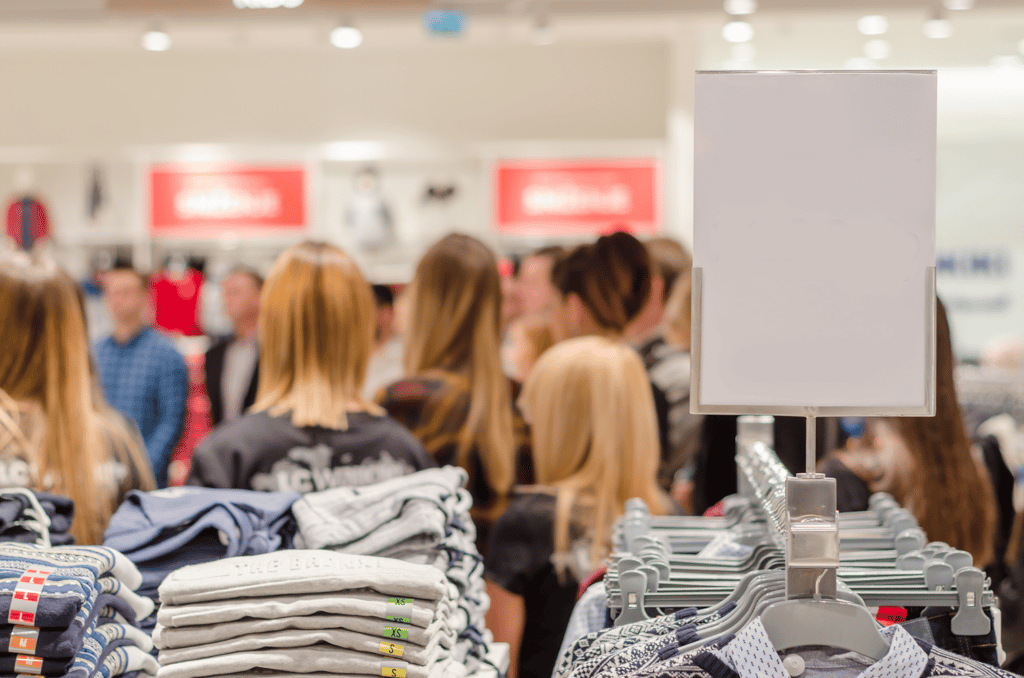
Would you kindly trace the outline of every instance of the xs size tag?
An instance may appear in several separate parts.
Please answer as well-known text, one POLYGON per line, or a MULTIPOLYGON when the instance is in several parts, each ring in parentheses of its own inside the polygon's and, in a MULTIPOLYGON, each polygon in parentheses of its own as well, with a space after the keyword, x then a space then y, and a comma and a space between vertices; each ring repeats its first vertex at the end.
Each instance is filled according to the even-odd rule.
POLYGON ((386 621, 398 622, 407 624, 411 623, 411 612, 412 600, 405 598, 389 598, 387 604, 385 617, 386 621))
POLYGON ((402 640, 408 640, 409 636, 409 628, 396 624, 390 624, 384 626, 383 638, 402 640))

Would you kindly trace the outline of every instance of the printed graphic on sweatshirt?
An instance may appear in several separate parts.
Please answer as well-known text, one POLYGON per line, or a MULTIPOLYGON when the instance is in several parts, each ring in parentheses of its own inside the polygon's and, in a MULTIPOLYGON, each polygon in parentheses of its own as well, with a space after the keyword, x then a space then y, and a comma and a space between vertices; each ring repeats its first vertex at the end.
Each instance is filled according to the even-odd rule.
POLYGON ((296 491, 302 493, 325 490, 345 486, 359 486, 377 483, 415 472, 416 468, 404 460, 396 459, 386 451, 381 451, 377 457, 370 457, 357 464, 353 453, 343 453, 337 456, 328 446, 321 444, 313 447, 299 447, 291 449, 285 457, 274 464, 269 472, 255 474, 251 480, 251 489, 258 491, 296 491))

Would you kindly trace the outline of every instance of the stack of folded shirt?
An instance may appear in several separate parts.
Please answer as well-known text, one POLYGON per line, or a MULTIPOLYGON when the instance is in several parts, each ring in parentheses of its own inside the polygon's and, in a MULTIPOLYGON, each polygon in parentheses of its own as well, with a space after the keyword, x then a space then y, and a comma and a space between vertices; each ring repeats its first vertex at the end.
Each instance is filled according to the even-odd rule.
POLYGON ((148 492, 132 491, 115 513, 105 534, 104 545, 120 551, 136 565, 142 574, 141 594, 157 600, 159 586, 167 575, 182 567, 230 557, 261 554, 291 547, 295 526, 290 509, 300 495, 293 492, 262 492, 191 487, 180 487, 148 492))
POLYGON ((141 582, 141 575, 131 562, 115 551, 101 547, 73 547, 45 548, 26 544, 0 543, 0 622, 0 659, 0 677, 28 674, 81 678, 156 675, 159 666, 151 655, 152 640, 134 624, 137 619, 152 614, 153 602, 133 592, 141 582))
POLYGON ((458 640, 451 654, 472 672, 494 661, 491 657, 492 635, 487 631, 484 617, 489 606, 483 574, 482 560, 475 546, 475 529, 469 514, 473 499, 464 487, 468 476, 461 468, 450 466, 438 469, 429 469, 372 485, 333 489, 305 495, 291 508, 300 528, 295 545, 353 554, 373 555, 433 566, 456 587, 457 595, 451 623, 458 640))
POLYGON ((73 500, 65 497, 18 488, 0 490, 0 542, 36 543, 39 539, 42 531, 48 532, 50 544, 56 546, 70 545, 74 543, 70 530, 74 512, 73 500))
POLYGON ((162 665, 157 678, 200 678, 208 676, 262 677, 303 675, 314 678, 338 678, 342 676, 383 676, 391 678, 465 678, 468 670, 451 656, 456 637, 451 625, 457 591, 437 568, 390 559, 310 550, 292 550, 262 555, 236 558, 187 567, 172 573, 160 587, 161 606, 154 638, 162 665))

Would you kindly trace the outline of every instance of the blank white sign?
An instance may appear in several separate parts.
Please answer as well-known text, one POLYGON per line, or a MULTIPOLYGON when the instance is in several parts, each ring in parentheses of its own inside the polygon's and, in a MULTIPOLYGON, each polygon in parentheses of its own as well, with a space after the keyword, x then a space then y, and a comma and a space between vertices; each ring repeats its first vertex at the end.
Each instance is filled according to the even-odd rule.
POLYGON ((696 407, 705 412, 784 413, 778 408, 819 407, 835 414, 873 408, 890 413, 920 413, 929 401, 929 341, 932 337, 928 272, 935 262, 936 80, 935 72, 715 72, 696 75, 694 267, 701 269, 699 344, 696 407))

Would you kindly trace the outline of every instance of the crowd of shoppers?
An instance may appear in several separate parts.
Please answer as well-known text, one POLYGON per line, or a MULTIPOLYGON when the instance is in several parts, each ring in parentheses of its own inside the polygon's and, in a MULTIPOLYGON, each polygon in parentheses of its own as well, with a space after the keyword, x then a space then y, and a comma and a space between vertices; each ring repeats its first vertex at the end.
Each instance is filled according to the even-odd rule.
MULTIPOLYGON (((352 258, 333 245, 309 241, 284 251, 265 280, 254 269, 236 268, 222 282, 223 305, 234 330, 205 353, 206 388, 215 430, 194 450, 187 483, 218 488, 306 492, 375 483, 433 466, 456 465, 466 470, 479 551, 484 554, 491 608, 489 627, 513 649, 513 677, 549 676, 580 582, 609 555, 612 524, 630 497, 642 497, 655 514, 690 511, 695 471, 712 451, 707 421, 689 412, 691 258, 681 245, 663 237, 644 241, 617 231, 571 249, 546 248, 525 256, 503 277, 495 253, 479 239, 455 233, 428 248, 406 290, 370 285, 352 258)), ((167 485, 170 456, 181 437, 189 385, 185 363, 171 342, 150 326, 147 277, 127 267, 106 272, 102 285, 115 329, 90 350, 81 292, 67 275, 42 255, 15 253, 0 261, 0 322, 7 350, 0 352, 0 475, 5 484, 58 492, 76 500, 75 538, 95 544, 127 491, 167 485)), ((868 421, 865 430, 824 462, 825 470, 838 477, 844 508, 862 509, 870 491, 889 490, 915 514, 930 536, 971 552, 980 564, 993 557, 994 502, 985 470, 975 460, 956 399, 948 322, 939 304, 938 413, 935 417, 868 421)))

